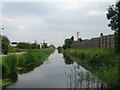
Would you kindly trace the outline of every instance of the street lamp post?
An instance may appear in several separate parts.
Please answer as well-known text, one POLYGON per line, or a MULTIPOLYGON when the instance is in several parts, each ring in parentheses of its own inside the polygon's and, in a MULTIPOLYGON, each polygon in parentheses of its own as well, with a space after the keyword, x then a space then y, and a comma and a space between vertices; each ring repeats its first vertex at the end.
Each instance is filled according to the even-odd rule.
POLYGON ((2 30, 4 30, 4 27, 1 28, 0 37, 0 54, 2 54, 2 30))
POLYGON ((2 30, 4 30, 4 27, 2 27, 1 32, 1 36, 2 34, 2 30))

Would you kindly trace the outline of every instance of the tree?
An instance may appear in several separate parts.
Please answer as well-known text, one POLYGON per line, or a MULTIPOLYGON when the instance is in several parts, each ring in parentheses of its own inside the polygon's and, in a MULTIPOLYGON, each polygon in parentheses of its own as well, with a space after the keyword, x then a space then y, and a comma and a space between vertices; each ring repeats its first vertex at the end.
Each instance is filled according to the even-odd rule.
POLYGON ((77 42, 82 42, 83 41, 82 38, 78 38, 77 42))
POLYGON ((74 37, 72 35, 71 40, 75 41, 74 40, 74 37))
POLYGON ((107 19, 110 20, 110 24, 107 26, 111 27, 111 29, 115 31, 115 46, 116 52, 120 53, 120 1, 117 1, 115 5, 112 5, 108 8, 107 19))
POLYGON ((16 47, 20 49, 30 49, 31 47, 32 46, 28 43, 23 42, 19 42, 16 47))
POLYGON ((8 52, 8 47, 10 43, 10 40, 7 38, 9 37, 3 36, 0 35, 0 40, 2 41, 1 46, 2 44, 2 51, 6 56, 8 52))
POLYGON ((62 51, 62 46, 58 46, 58 53, 61 53, 62 51))
POLYGON ((42 48, 43 49, 44 49, 48 48, 47 43, 43 43, 42 48))
POLYGON ((19 42, 16 47, 20 49, 40 49, 40 45, 36 43, 29 43, 23 42, 19 42))
POLYGON ((49 45, 49 48, 55 48, 55 46, 53 45, 49 45))
POLYGON ((63 46, 64 49, 71 48, 71 44, 72 45, 74 41, 74 37, 73 36, 69 39, 65 39, 65 41, 63 42, 65 42, 63 46))

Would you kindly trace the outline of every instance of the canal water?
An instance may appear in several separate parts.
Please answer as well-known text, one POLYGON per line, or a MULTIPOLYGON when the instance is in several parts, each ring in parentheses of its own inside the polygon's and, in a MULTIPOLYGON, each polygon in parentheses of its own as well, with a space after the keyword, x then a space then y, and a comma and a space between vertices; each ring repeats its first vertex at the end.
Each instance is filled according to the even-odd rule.
POLYGON ((75 62, 71 60, 66 56, 62 54, 58 53, 57 49, 53 54, 52 54, 45 60, 43 64, 36 68, 26 73, 22 74, 18 74, 16 82, 9 86, 7 87, 12 88, 99 88, 104 87, 104 85, 98 78, 94 76, 88 71, 83 67, 75 62))

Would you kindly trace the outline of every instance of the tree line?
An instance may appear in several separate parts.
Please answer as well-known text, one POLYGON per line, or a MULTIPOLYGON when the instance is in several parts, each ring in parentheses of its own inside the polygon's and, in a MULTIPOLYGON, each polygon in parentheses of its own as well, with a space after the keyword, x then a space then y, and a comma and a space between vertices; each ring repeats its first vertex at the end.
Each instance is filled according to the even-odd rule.
POLYGON ((26 42, 21 42, 17 43, 17 45, 16 46, 12 46, 10 45, 10 41, 8 37, 4 35, 0 35, 0 43, 1 47, 0 48, 2 53, 6 55, 7 55, 9 51, 13 50, 17 50, 15 51, 22 49, 46 49, 51 47, 54 48, 56 47, 53 45, 49 45, 49 47, 47 43, 42 43, 41 47, 40 44, 39 44, 36 42, 32 43, 26 42))
POLYGON ((74 40, 74 36, 71 36, 71 38, 68 38, 64 40, 64 42, 63 46, 58 46, 58 50, 60 53, 63 48, 64 50, 70 48, 71 48, 71 46, 73 43, 85 41, 86 40, 81 39, 83 38, 78 38, 78 40, 76 41, 74 40))
POLYGON ((19 42, 16 47, 20 49, 40 49, 40 45, 36 43, 31 43, 23 42, 19 42))

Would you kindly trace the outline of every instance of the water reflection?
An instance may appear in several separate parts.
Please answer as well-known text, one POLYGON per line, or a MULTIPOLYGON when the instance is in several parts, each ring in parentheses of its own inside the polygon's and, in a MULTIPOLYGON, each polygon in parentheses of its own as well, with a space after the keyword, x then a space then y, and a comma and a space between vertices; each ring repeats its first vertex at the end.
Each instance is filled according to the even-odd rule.
POLYGON ((104 88, 107 86, 105 84, 100 81, 97 77, 93 76, 90 72, 86 71, 81 71, 76 65, 71 71, 70 73, 66 73, 67 79, 69 86, 68 84, 68 88, 104 88))
MULTIPOLYGON (((7 86, 13 85, 17 82, 18 78, 18 74, 24 74, 28 73, 32 71, 37 67, 38 67, 42 64, 44 63, 34 63, 36 64, 32 64, 28 65, 25 67, 17 71, 12 71, 8 73, 4 74, 3 72, 2 74, 2 78, 6 84, 6 86, 5 84, 2 88, 3 90, 6 89, 7 86)), ((4 69, 6 68, 2 68, 2 72, 6 71, 4 69)))
POLYGON ((65 63, 68 64, 72 64, 74 65, 73 66, 73 67, 68 74, 66 71, 65 75, 66 74, 68 86, 67 84, 68 89, 69 88, 103 88, 107 87, 105 83, 101 82, 97 77, 93 75, 88 71, 84 69, 82 68, 84 67, 82 67, 76 63, 77 64, 75 64, 72 63, 74 63, 72 59, 71 61, 71 58, 67 57, 69 56, 64 55, 65 63))
POLYGON ((18 75, 16 71, 14 71, 10 73, 8 79, 9 77, 9 79, 11 83, 15 83, 18 79, 18 75))
POLYGON ((58 53, 62 53, 62 51, 60 50, 58 50, 58 53))
POLYGON ((98 78, 94 76, 88 71, 80 65, 73 61, 72 59, 65 55, 60 54, 59 55, 57 51, 56 52, 47 59, 46 59, 42 65, 40 63, 31 65, 26 67, 25 68, 18 71, 19 74, 23 74, 24 75, 19 75, 18 82, 11 86, 9 87, 12 88, 70 88, 71 90, 75 88, 103 88, 107 86, 98 79, 98 78), (39 67, 37 68, 34 70, 35 67, 39 67), (30 72, 32 73, 29 73, 30 72), (28 74, 25 74, 26 73, 28 74))
POLYGON ((65 64, 73 64, 74 62, 71 58, 70 60, 70 56, 69 58, 68 56, 64 54, 63 57, 65 61, 65 64))
POLYGON ((3 90, 9 85, 15 84, 16 83, 18 79, 18 75, 16 71, 14 71, 10 72, 7 76, 7 79, 6 76, 2 77, 2 78, 6 84, 7 85, 2 86, 2 88, 3 90))
POLYGON ((27 65, 27 66, 19 70, 18 71, 19 74, 24 74, 28 73, 32 71, 37 67, 38 67, 42 64, 44 63, 35 63, 33 64, 27 65))

